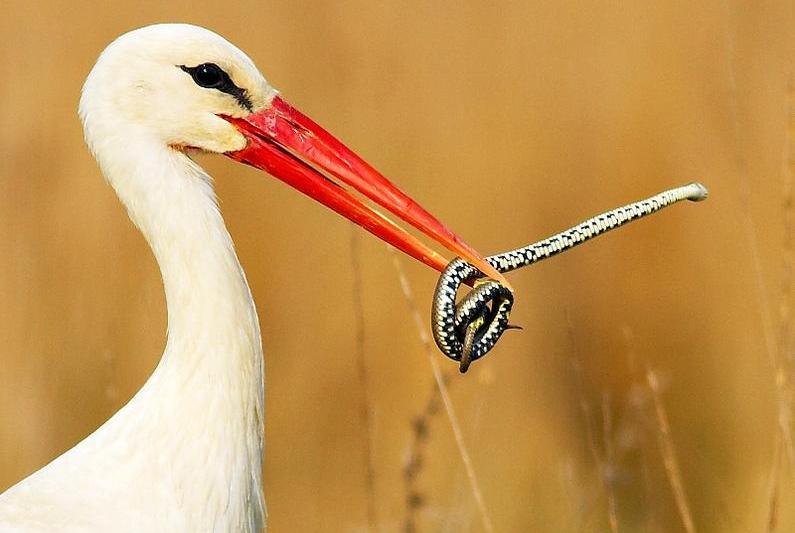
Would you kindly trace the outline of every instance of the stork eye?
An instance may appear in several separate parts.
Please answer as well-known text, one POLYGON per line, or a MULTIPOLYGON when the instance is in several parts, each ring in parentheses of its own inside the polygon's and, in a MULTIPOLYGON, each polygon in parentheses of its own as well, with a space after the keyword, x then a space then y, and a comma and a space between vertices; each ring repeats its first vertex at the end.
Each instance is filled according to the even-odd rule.
POLYGON ((179 65, 179 68, 190 75, 195 83, 201 87, 211 89, 215 89, 233 96, 241 106, 248 111, 252 111, 253 106, 250 98, 245 89, 238 87, 224 70, 214 63, 204 63, 194 67, 190 67, 183 65, 179 65))
POLYGON ((192 68, 183 66, 181 68, 190 74, 197 85, 206 88, 220 89, 230 80, 227 74, 219 67, 212 63, 204 63, 192 68))

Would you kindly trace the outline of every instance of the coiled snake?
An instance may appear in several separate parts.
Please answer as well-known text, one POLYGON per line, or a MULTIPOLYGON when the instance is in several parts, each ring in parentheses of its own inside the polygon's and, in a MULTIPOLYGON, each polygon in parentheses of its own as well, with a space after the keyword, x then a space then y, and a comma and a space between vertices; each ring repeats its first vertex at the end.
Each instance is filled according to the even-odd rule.
MULTIPOLYGON (((439 278, 434 294, 431 327, 436 344, 446 356, 460 363, 460 371, 465 373, 470 363, 482 357, 493 348, 505 330, 510 329, 509 318, 514 299, 512 291, 496 281, 482 277, 482 273, 473 266, 459 258, 452 260, 439 278), (474 288, 456 304, 456 297, 458 290, 462 284, 474 280, 474 288)), ((598 215, 553 236, 520 248, 486 258, 489 263, 503 274, 535 263, 570 249, 588 240, 627 223, 646 216, 682 200, 699 201, 707 199, 708 191, 701 183, 693 183, 665 191, 640 201, 634 202, 598 215)))

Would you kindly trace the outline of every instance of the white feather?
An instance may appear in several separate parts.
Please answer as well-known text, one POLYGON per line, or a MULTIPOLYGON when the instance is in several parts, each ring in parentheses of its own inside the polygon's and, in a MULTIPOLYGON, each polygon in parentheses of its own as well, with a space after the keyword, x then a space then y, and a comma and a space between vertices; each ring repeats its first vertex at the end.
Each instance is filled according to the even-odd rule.
POLYGON ((258 321, 250 290, 217 206, 210 177, 178 147, 191 146, 217 153, 241 148, 246 140, 217 113, 238 116, 246 113, 230 95, 199 88, 178 66, 214 62, 226 70, 238 86, 245 88, 256 110, 268 105, 275 93, 245 55, 218 35, 195 26, 171 24, 147 27, 121 36, 104 51, 85 83, 80 107, 86 139, 102 170, 154 252, 163 277, 168 313, 168 340, 161 361, 151 377, 131 401, 85 440, 0 496, 0 532, 256 532, 265 524, 265 512, 261 484, 264 406, 263 363, 258 321))

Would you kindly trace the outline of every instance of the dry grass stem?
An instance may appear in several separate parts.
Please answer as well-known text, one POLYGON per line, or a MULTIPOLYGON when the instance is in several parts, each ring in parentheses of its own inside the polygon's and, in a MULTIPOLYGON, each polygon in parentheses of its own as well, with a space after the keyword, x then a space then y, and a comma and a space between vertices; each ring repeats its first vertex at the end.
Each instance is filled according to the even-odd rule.
POLYGON ((360 408, 361 421, 365 431, 365 476, 366 508, 368 525, 371 532, 377 531, 377 517, 375 491, 375 472, 374 439, 370 408, 371 400, 365 349, 365 323, 364 306, 362 298, 362 277, 359 244, 359 229, 352 226, 350 248, 353 281, 352 286, 353 305, 355 324, 355 353, 358 379, 362 393, 360 408))
MULTIPOLYGON (((404 523, 404 533, 413 533, 417 531, 417 525, 418 511, 422 508, 424 500, 417 484, 418 479, 424 465, 424 454, 426 446, 430 439, 430 428, 432 419, 439 413, 441 406, 441 400, 438 388, 434 382, 427 403, 421 414, 412 421, 412 440, 403 473, 405 489, 406 517, 404 523)), ((446 384, 448 382, 449 374, 444 376, 446 384)))
MULTIPOLYGON (((622 333, 626 344, 627 358, 627 364, 632 377, 630 395, 628 401, 629 408, 637 418, 639 431, 644 438, 648 435, 649 429, 644 422, 648 421, 648 402, 649 396, 647 392, 646 379, 643 369, 638 362, 638 357, 635 351, 634 334, 632 329, 627 323, 622 326, 622 333)), ((646 531, 652 531, 656 521, 654 508, 656 487, 652 480, 651 473, 652 465, 656 460, 656 453, 653 457, 649 447, 643 444, 640 448, 641 454, 641 473, 644 489, 643 508, 646 509, 646 531)))
POLYGON ((447 386, 437 359, 437 355, 432 346, 429 333, 426 328, 413 295, 411 287, 402 265, 395 251, 389 248, 398 276, 402 291, 414 320, 422 344, 427 356, 454 435, 455 439, 481 520, 484 531, 488 533, 493 533, 494 529, 482 495, 475 471, 463 437, 459 422, 447 390, 447 386))
MULTIPOLYGON (((577 384, 576 388, 578 404, 585 424, 585 433, 588 448, 597 470, 599 483, 607 496, 607 509, 608 521, 611 525, 612 532, 617 530, 613 528, 615 505, 611 494, 612 489, 608 484, 607 474, 608 470, 608 465, 603 457, 598 445, 593 415, 590 405, 585 395, 586 386, 581 357, 575 341, 574 328, 570 315, 567 310, 566 315, 567 334, 570 342, 572 356, 571 362, 577 384)), ((590 505, 586 505, 582 511, 581 522, 589 512, 590 505)))
POLYGON ((731 100, 729 108, 733 125, 735 163, 740 177, 739 189, 743 208, 744 224, 755 280, 757 286, 756 295, 763 336, 767 353, 771 363, 775 360, 775 345, 772 321, 769 312, 770 308, 761 263, 756 226, 750 208, 751 188, 747 173, 747 166, 743 154, 741 138, 741 128, 738 114, 737 81, 733 58, 734 52, 734 43, 733 34, 729 26, 730 22, 729 17, 731 11, 727 1, 725 5, 726 17, 726 38, 727 66, 729 89, 731 100))
POLYGON ((658 426, 658 440, 667 477, 672 490, 677 508, 684 527, 687 533, 695 533, 695 527, 689 507, 674 446, 667 414, 661 399, 659 383, 657 377, 653 371, 647 368, 646 373, 647 384, 651 392, 658 426))
POLYGON ((780 464, 783 458, 781 451, 782 447, 781 434, 777 432, 775 442, 773 465, 771 471, 770 479, 768 515, 766 532, 771 533, 776 531, 778 523, 778 515, 780 495, 781 479, 781 471, 780 464))
MULTIPOLYGON (((739 187, 744 216, 744 225, 752 262, 754 277, 757 288, 756 292, 764 342, 769 360, 774 364, 774 379, 777 397, 777 434, 775 438, 775 447, 779 446, 782 440, 792 465, 795 455, 791 430, 791 382, 789 374, 784 367, 787 355, 776 351, 773 324, 761 263, 756 227, 750 209, 751 190, 740 140, 741 127, 739 122, 736 73, 733 59, 734 39, 729 27, 730 5, 725 2, 726 22, 727 64, 731 95, 731 109, 733 125, 737 168, 741 177, 739 187)), ((792 113, 793 89, 790 81, 787 102, 787 129, 785 134, 784 153, 784 213, 785 221, 784 296, 782 300, 781 315, 782 335, 779 346, 784 346, 786 339, 785 333, 789 326, 789 309, 788 304, 791 281, 790 271, 792 267, 791 246, 791 231, 790 227, 792 219, 791 151, 793 122, 792 113)), ((776 488, 771 495, 768 524, 770 528, 770 519, 776 517, 778 483, 774 482, 770 485, 776 488)), ((781 462, 774 459, 771 475, 773 479, 777 478, 781 462)))
POLYGON ((792 375, 792 332, 791 305, 793 289, 793 269, 794 259, 792 226, 795 221, 793 214, 793 204, 795 204, 793 181, 795 174, 795 80, 790 76, 787 93, 787 122, 785 134, 783 161, 783 221, 784 225, 783 240, 783 255, 781 293, 781 300, 779 310, 779 335, 776 382, 779 404, 779 426, 791 467, 795 468, 795 448, 791 431, 792 423, 793 390, 792 375))
POLYGON ((610 525, 611 532, 616 533, 618 530, 617 508, 615 494, 613 490, 613 481, 615 466, 615 455, 612 440, 612 419, 610 409, 609 393, 603 391, 601 407, 603 426, 603 440, 605 452, 604 470, 601 474, 606 491, 608 512, 608 521, 610 525))
POLYGON ((793 257, 792 227, 793 221, 793 177, 795 170, 795 87, 791 76, 788 84, 786 113, 787 119, 783 155, 783 186, 782 190, 784 223, 781 298, 779 309, 779 341, 776 362, 776 372, 775 376, 778 408, 778 424, 774 447, 774 452, 769 481, 769 495, 767 531, 772 532, 777 529, 779 514, 783 458, 782 447, 786 452, 791 467, 795 467, 795 455, 791 433, 793 388, 791 379, 792 363, 790 355, 792 344, 791 312, 793 257))

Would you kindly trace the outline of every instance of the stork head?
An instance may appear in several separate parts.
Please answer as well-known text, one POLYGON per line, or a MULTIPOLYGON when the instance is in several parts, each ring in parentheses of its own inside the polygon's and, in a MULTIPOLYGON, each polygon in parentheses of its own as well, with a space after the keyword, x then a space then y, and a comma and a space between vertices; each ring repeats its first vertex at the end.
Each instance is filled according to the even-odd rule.
POLYGON ((329 207, 415 258, 441 271, 446 265, 446 260, 380 213, 369 207, 331 179, 336 178, 476 266, 484 273, 507 284, 503 277, 480 255, 434 217, 321 127, 282 99, 243 52, 218 35, 208 30, 185 24, 159 24, 131 31, 111 43, 101 55, 85 82, 79 108, 87 142, 102 164, 103 143, 128 146, 133 139, 180 152, 190 149, 219 153, 264 170, 329 207))
POLYGON ((206 29, 186 24, 157 24, 126 33, 109 45, 101 55, 85 83, 79 109, 90 145, 115 136, 144 135, 170 146, 191 147, 218 153, 242 149, 246 144, 244 136, 222 116, 241 117, 267 106, 276 93, 245 54, 220 36, 206 29))

